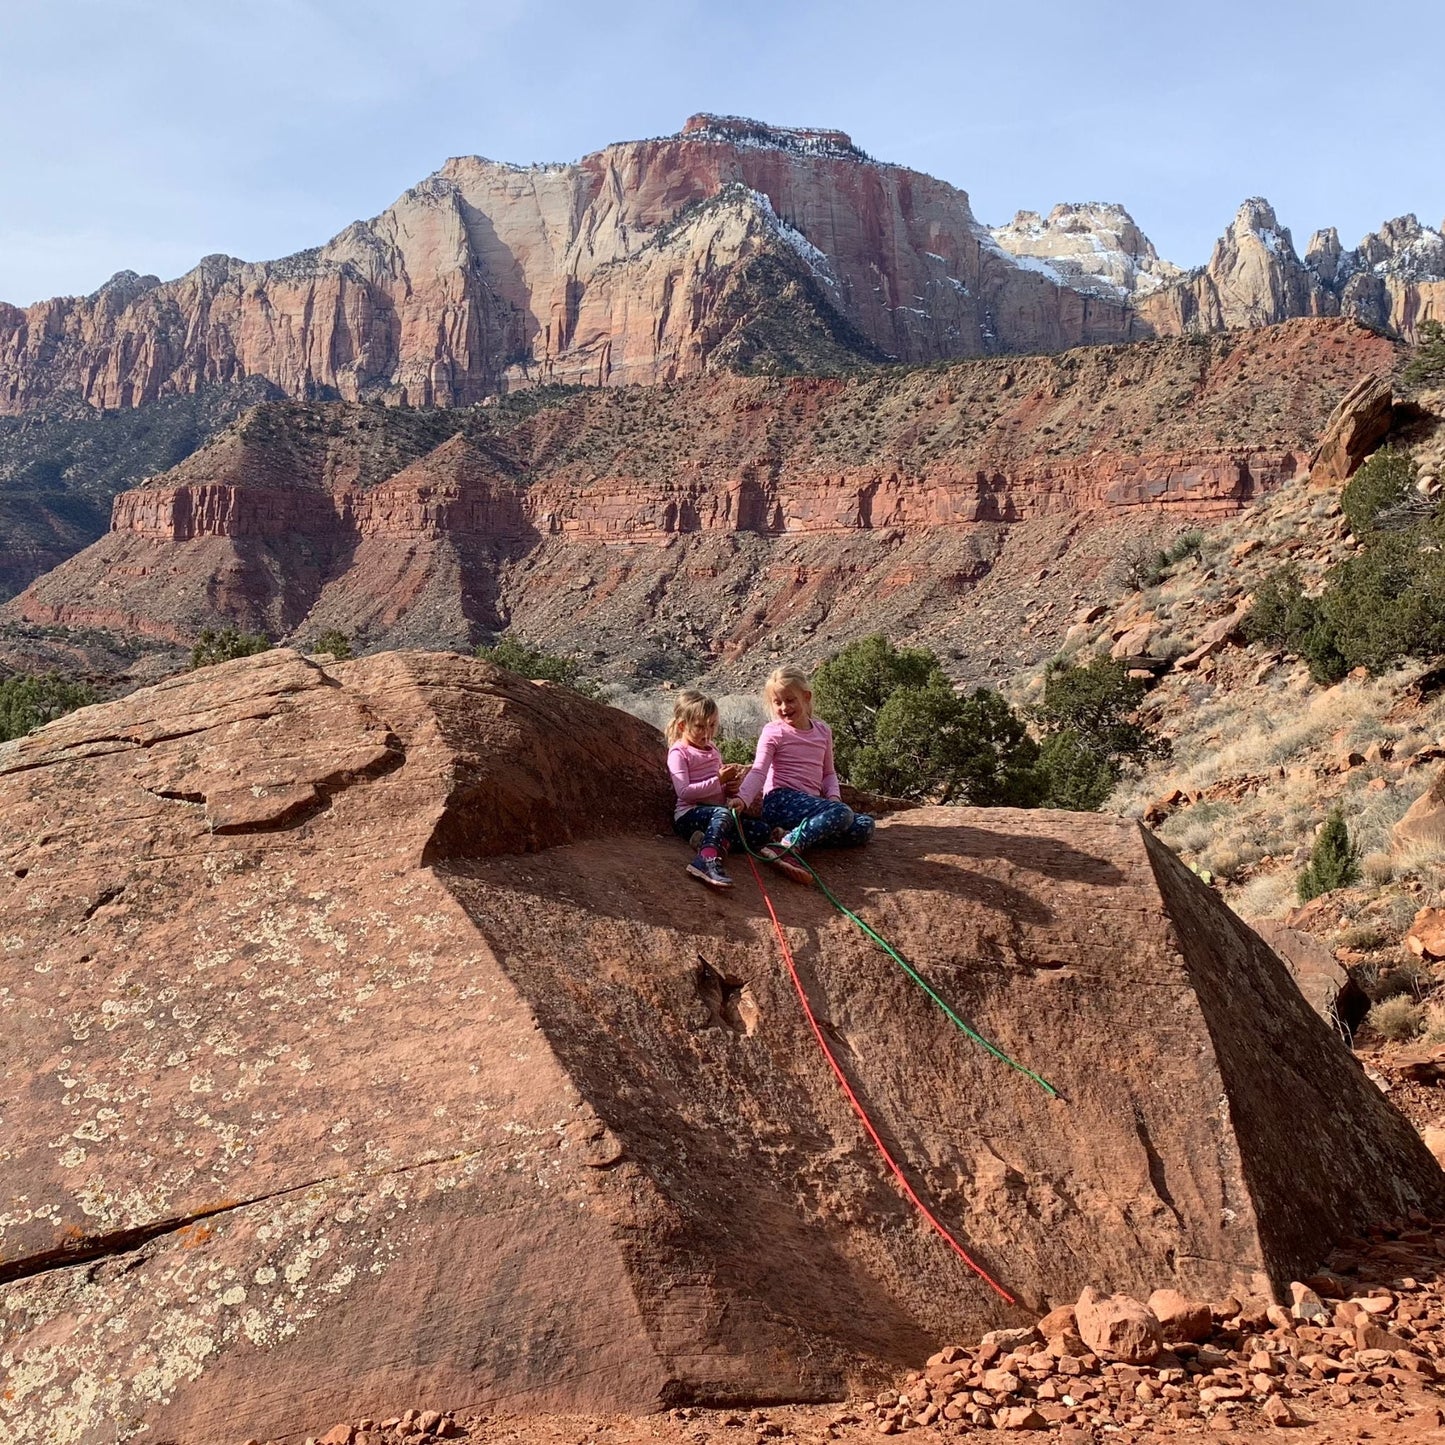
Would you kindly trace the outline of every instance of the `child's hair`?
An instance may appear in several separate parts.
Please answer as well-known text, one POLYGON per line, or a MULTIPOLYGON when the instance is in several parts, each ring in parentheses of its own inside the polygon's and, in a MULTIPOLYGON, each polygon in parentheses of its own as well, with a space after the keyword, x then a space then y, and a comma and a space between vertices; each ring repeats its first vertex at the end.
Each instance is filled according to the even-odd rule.
POLYGON ((675 698, 673 714, 666 728, 666 737, 669 744, 675 743, 694 727, 701 728, 710 720, 718 718, 718 707, 713 699, 694 689, 683 689, 675 698))
POLYGON ((770 697, 791 688, 803 693, 810 693, 809 679, 807 673, 797 665, 789 663, 781 665, 772 672, 765 683, 764 690, 765 695, 770 697))

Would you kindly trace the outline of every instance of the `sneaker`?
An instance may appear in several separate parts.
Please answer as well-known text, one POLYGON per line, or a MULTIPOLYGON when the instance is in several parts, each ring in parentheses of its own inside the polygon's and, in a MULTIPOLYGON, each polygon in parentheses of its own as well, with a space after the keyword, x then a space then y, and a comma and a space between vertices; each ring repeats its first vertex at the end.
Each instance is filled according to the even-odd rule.
POLYGON ((700 852, 687 866, 686 871, 692 876, 716 888, 726 889, 734 887, 733 880, 724 872, 720 859, 716 857, 704 857, 700 852))
POLYGON ((705 834, 703 830, 697 829, 692 832, 689 839, 689 844, 694 848, 695 852, 700 850, 703 844, 705 834))
POLYGON ((800 857, 792 854, 778 846, 769 846, 762 850, 761 855, 792 881, 810 887, 815 880, 811 871, 802 861, 800 857))

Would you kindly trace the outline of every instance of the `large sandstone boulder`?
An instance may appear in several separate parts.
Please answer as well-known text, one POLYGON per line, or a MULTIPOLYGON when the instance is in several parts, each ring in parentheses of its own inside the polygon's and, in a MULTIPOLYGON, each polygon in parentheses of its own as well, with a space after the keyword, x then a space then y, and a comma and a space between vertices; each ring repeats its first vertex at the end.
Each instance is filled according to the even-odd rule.
POLYGON ((1260 919, 1253 922, 1254 929, 1286 966, 1306 1001, 1328 1023, 1350 1037, 1362 1022, 1371 1005, 1370 998, 1323 942, 1313 934, 1273 919, 1260 919))
POLYGON ((1441 768, 1435 775, 1426 791, 1413 803, 1392 829, 1392 842, 1397 849, 1415 846, 1445 846, 1445 768, 1441 768))
POLYGON ((1390 378, 1382 374, 1363 377, 1340 401, 1330 417, 1311 465, 1310 481, 1317 485, 1341 483, 1349 479, 1368 454, 1389 433, 1393 416, 1393 396, 1390 378))
POLYGON ((386 1417, 410 1406, 641 1410, 684 1399, 820 1398, 924 1356, 938 1339, 1029 1322, 1092 1283, 1138 1296, 1165 1284, 1197 1299, 1276 1292, 1314 1266, 1333 1238, 1412 1208, 1441 1208, 1445 1174, 1301 997, 1278 960, 1157 842, 1135 826, 1091 815, 922 808, 885 818, 870 849, 822 861, 831 884, 914 959, 978 1027, 1059 1086, 1057 1101, 970 1043, 818 894, 771 880, 808 989, 854 1085, 939 1216, 1020 1301, 1010 1309, 961 1266, 892 1187, 824 1066, 777 957, 767 917, 745 869, 733 895, 709 894, 683 875, 657 734, 632 718, 451 654, 390 654, 324 667, 283 650, 182 676, 0 748, 0 1009, 7 1045, 0 1057, 0 1437, 17 1445, 105 1445, 135 1437, 194 1445, 315 1432, 339 1418, 386 1417))

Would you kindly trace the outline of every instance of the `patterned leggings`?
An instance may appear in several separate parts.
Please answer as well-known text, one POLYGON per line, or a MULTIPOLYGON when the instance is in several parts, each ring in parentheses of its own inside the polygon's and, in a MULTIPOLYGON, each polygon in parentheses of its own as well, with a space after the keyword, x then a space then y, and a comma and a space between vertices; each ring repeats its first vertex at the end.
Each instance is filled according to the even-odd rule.
POLYGON ((749 846, 756 852, 771 840, 770 826, 759 819, 733 813, 728 807, 701 804, 675 818, 673 826, 676 834, 687 841, 699 830, 704 835, 699 849, 711 847, 725 854, 737 840, 737 825, 741 825, 749 846))
POLYGON ((792 832, 794 849, 799 850, 823 844, 837 846, 861 846, 873 836, 875 821, 871 816, 855 812, 840 801, 819 798, 797 790, 778 788, 767 793, 763 798, 761 820, 769 830, 779 827, 792 832))

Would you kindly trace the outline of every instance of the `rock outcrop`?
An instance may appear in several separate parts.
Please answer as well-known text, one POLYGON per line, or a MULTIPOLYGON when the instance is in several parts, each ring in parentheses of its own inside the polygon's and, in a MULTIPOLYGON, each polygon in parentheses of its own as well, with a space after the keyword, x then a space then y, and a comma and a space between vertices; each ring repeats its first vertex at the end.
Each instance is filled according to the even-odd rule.
POLYGON ((1425 847, 1436 848, 1445 847, 1445 768, 1437 771, 1428 788, 1410 806, 1392 829, 1392 841, 1396 848, 1425 847))
POLYGON ((1038 358, 979 361, 889 378, 767 380, 717 376, 650 392, 593 391, 462 412, 410 413, 335 404, 265 406, 179 467, 116 499, 111 533, 8 603, 0 616, 30 625, 104 628, 186 643, 207 626, 231 625, 304 640, 335 626, 371 646, 462 645, 509 624, 530 641, 579 653, 617 671, 661 667, 691 676, 736 662, 761 642, 813 656, 882 625, 971 648, 981 633, 959 603, 994 576, 1014 611, 1031 600, 1042 567, 1082 587, 1115 564, 1125 531, 1228 516, 1303 469, 1332 407, 1361 374, 1390 368, 1396 347, 1348 322, 1292 322, 1231 346, 1172 341, 1038 358))
POLYGON ((1380 230, 1365 237, 1353 251, 1343 251, 1334 227, 1314 235, 1306 253, 1306 263, 1337 298, 1340 313, 1353 316, 1368 324, 1414 338, 1424 320, 1445 320, 1445 238, 1440 231, 1421 225, 1413 213, 1384 223, 1380 230))
POLYGON ((1020 212, 1010 225, 990 232, 998 244, 1046 276, 1088 294, 1125 298, 1152 334, 1173 335, 1257 327, 1300 316, 1343 315, 1413 341, 1423 321, 1445 319, 1445 236, 1408 215, 1389 221, 1351 250, 1344 249, 1333 227, 1312 235, 1302 260, 1267 200, 1252 198, 1244 202, 1205 266, 1188 273, 1161 258, 1123 207, 1096 203, 1056 206, 1045 221, 1033 212, 1020 212))
POLYGON ((30 412, 57 398, 79 397, 97 408, 126 408, 248 378, 265 379, 290 396, 451 407, 538 383, 657 384, 724 367, 761 373, 836 371, 885 360, 914 364, 966 356, 1035 352, 1342 313, 1413 339, 1421 321, 1445 315, 1445 240, 1406 215, 1345 253, 1333 231, 1316 235, 1303 263, 1266 200, 1247 200, 1205 267, 1189 274, 1161 259, 1123 207, 1095 203, 1057 206, 1045 220, 1030 211, 992 232, 975 219, 964 191, 903 166, 874 162, 839 131, 787 129, 733 117, 699 115, 674 136, 614 144, 575 163, 523 166, 455 157, 373 219, 355 222, 323 245, 266 263, 213 254, 175 281, 123 270, 92 295, 0 306, 0 415, 30 412))
POLYGON ((0 747, 4 1168, 0 1176, 0 1301, 6 1368, 0 1432, 16 1445, 89 1445, 143 1436, 189 1444, 298 1435, 318 1421, 395 1415, 420 1400, 437 1409, 646 1409, 680 1401, 822 1398, 921 1355, 931 1338, 1030 1319, 1095 1280, 1108 1290, 1264 1295, 1315 1263, 1334 1237, 1412 1208, 1439 1208, 1445 1175, 1295 989, 1276 958, 1162 847, 1135 826, 1090 815, 918 808, 883 821, 867 855, 829 857, 827 874, 1000 1045, 1049 1074, 1059 1101, 971 1044, 813 891, 779 889, 779 902, 811 994, 857 1088, 938 1211, 1022 1302, 1013 1312, 972 1277, 892 1189, 825 1069, 776 958, 766 913, 749 883, 726 897, 695 890, 670 835, 661 738, 635 719, 454 655, 393 653, 326 668, 284 650, 179 677, 0 747))
POLYGON ((1132 300, 1180 282, 1187 274, 1179 267, 1161 259, 1152 244, 1123 207, 1104 203, 1058 204, 1045 219, 1030 211, 1019 211, 1008 226, 990 229, 994 240, 1027 267, 1036 261, 1047 274, 1081 291, 1132 300))
POLYGON ((291 396, 379 397, 415 405, 459 406, 511 387, 549 381, 601 384, 657 383, 721 364, 816 370, 883 356, 910 363, 1005 351, 1052 350, 1143 335, 1118 301, 1080 294, 1010 262, 974 220, 965 193, 921 173, 873 162, 847 140, 717 117, 694 117, 678 136, 613 145, 574 164, 521 167, 470 157, 453 159, 371 221, 357 222, 319 248, 266 264, 213 255, 175 282, 123 273, 93 295, 0 309, 0 412, 27 410, 57 392, 77 392, 98 407, 124 407, 244 376, 265 376, 291 396))
POLYGON ((1217 242, 1206 267, 1179 283, 1140 300, 1138 309, 1161 334, 1241 329, 1269 325, 1294 317, 1334 314, 1339 310, 1318 279, 1296 255, 1289 230, 1280 225, 1271 205, 1259 197, 1244 202, 1223 237, 1217 242))
POLYGON ((1310 474, 1312 483, 1322 486, 1338 485, 1346 481, 1390 431, 1394 414, 1393 388, 1388 375, 1375 375, 1362 378, 1338 403, 1326 424, 1319 448, 1312 460, 1310 474))

